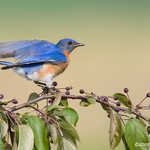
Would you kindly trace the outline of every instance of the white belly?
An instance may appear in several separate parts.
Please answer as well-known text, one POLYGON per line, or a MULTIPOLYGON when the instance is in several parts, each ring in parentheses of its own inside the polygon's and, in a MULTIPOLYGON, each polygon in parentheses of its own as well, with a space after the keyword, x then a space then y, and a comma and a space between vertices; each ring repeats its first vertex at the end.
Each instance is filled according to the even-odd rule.
POLYGON ((20 76, 28 80, 36 81, 40 81, 46 83, 47 87, 51 88, 49 87, 51 87, 52 80, 54 76, 53 74, 49 74, 51 73, 44 75, 46 76, 40 77, 39 76, 37 72, 33 72, 32 74, 25 74, 24 70, 21 68, 14 68, 14 71, 20 76))
POLYGON ((30 79, 29 79, 22 68, 15 68, 13 69, 14 71, 15 72, 20 76, 28 80, 32 80, 30 79))

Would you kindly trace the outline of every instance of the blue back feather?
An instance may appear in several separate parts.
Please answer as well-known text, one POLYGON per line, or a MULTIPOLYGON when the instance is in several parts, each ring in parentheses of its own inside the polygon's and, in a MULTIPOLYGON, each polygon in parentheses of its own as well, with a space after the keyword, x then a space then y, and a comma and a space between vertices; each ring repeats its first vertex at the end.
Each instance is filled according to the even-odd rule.
MULTIPOLYGON (((16 41, 12 41, 8 42, 0 43, 0 58, 14 57, 12 58, 16 59, 17 63, 21 64, 28 63, 28 65, 22 66, 21 67, 25 72, 26 74, 31 73, 37 71, 41 68, 44 61, 46 62, 49 61, 53 62, 57 64, 58 64, 62 62, 66 62, 67 60, 66 56, 64 55, 63 50, 66 49, 70 50, 75 47, 68 47, 68 41, 77 42, 71 39, 62 39, 56 44, 51 43, 51 42, 44 40, 28 40, 16 41), (34 63, 39 63, 37 64, 32 64, 34 63)), ((0 61, 0 64, 5 65, 10 65, 14 64, 12 62, 0 61)))
POLYGON ((42 40, 27 40, 23 41, 16 41, 10 42, 0 43, 0 56, 2 56, 2 58, 5 54, 6 58, 8 54, 8 57, 14 57, 19 63, 26 62, 31 62, 31 63, 35 61, 35 62, 42 61, 52 60, 58 62, 62 62, 66 61, 66 59, 63 53, 61 48, 58 47, 54 44, 48 41, 42 40))

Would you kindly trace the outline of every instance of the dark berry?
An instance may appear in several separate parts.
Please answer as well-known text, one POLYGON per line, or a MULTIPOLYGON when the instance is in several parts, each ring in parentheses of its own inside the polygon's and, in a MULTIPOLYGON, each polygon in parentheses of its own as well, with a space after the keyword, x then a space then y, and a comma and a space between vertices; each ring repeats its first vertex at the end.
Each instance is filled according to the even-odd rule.
POLYGON ((150 97, 150 93, 148 93, 147 92, 146 97, 150 97))
POLYGON ((118 112, 121 110, 119 108, 115 108, 115 111, 118 112))
POLYGON ((129 92, 128 88, 124 88, 124 93, 128 93, 129 92))
POLYGON ((104 96, 103 100, 106 102, 108 101, 108 97, 104 96))
POLYGON ((4 95, 2 94, 0 94, 0 99, 3 99, 4 97, 4 95))
POLYGON ((120 102, 116 102, 116 105, 119 106, 121 105, 120 102))
POLYGON ((57 93, 61 91, 59 89, 55 89, 55 90, 57 93))
POLYGON ((114 100, 118 100, 118 97, 116 96, 113 97, 114 100))
POLYGON ((57 82, 55 80, 52 84, 53 86, 57 86, 57 82))
POLYGON ((142 109, 144 107, 140 104, 139 104, 137 105, 136 106, 137 109, 142 109))
POLYGON ((99 99, 104 100, 104 96, 100 96, 99 99))
POLYGON ((48 134, 49 138, 51 135, 51 133, 49 131, 48 134))
POLYGON ((18 101, 15 99, 13 99, 11 100, 13 104, 18 104, 18 101))
POLYGON ((67 87, 65 88, 67 91, 71 89, 70 87, 67 87))
POLYGON ((108 101, 108 98, 105 96, 100 96, 99 98, 103 101, 108 101))
POLYGON ((79 92, 81 93, 79 94, 84 94, 86 92, 82 89, 81 88, 79 92))
POLYGON ((65 92, 66 95, 70 95, 70 92, 68 91, 65 92))

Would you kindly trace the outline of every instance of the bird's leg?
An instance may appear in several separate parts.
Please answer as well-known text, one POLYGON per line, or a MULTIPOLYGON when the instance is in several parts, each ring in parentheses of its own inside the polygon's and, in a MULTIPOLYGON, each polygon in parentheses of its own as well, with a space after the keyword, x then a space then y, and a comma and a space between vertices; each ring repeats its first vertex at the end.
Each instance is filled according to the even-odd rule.
POLYGON ((37 81, 34 81, 35 84, 41 87, 45 87, 47 85, 45 83, 37 81))
POLYGON ((42 88, 42 96, 44 94, 48 94, 49 90, 49 89, 46 85, 45 83, 37 81, 34 81, 35 84, 42 88))
POLYGON ((45 76, 45 80, 44 78, 46 84, 45 85, 43 89, 42 87, 43 93, 43 94, 47 94, 52 92, 52 79, 53 75, 49 74, 45 76))
POLYGON ((51 80, 48 80, 46 83, 44 88, 42 88, 43 92, 43 94, 47 94, 51 92, 52 89, 51 84, 51 80))
POLYGON ((43 81, 45 82, 45 83, 37 81, 35 81, 33 82, 42 88, 42 90, 43 90, 41 94, 44 95, 42 94, 47 94, 51 92, 52 88, 51 89, 52 81, 51 82, 53 75, 49 74, 47 75, 46 75, 43 81))

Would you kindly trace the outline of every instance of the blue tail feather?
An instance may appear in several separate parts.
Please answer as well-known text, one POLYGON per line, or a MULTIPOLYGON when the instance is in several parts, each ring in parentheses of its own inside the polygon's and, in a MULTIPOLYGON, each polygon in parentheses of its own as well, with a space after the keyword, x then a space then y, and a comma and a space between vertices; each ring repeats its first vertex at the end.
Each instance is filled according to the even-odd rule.
POLYGON ((5 61, 0 61, 0 65, 12 65, 14 63, 5 61))

